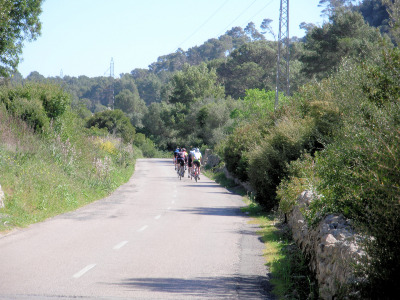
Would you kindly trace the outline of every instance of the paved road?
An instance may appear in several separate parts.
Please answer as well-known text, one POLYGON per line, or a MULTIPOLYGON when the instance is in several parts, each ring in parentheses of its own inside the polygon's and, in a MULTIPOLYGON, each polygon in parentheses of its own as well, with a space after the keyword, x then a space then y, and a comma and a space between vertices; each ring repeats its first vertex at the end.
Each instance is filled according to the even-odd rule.
POLYGON ((72 298, 95 299, 270 299, 265 289, 268 285, 267 272, 262 254, 263 246, 256 234, 257 229, 239 209, 243 204, 240 196, 234 195, 204 176, 197 183, 187 178, 179 180, 169 159, 143 159, 137 161, 135 174, 130 181, 108 197, 79 209, 0 237, 0 299, 67 299, 72 298))

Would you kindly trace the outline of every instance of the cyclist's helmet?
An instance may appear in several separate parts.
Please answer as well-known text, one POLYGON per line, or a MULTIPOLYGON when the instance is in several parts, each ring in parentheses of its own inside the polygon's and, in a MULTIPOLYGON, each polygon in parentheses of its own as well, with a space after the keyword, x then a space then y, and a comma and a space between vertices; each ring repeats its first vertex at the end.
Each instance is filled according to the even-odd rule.
POLYGON ((197 149, 196 147, 195 151, 198 152, 200 152, 198 147, 197 149))

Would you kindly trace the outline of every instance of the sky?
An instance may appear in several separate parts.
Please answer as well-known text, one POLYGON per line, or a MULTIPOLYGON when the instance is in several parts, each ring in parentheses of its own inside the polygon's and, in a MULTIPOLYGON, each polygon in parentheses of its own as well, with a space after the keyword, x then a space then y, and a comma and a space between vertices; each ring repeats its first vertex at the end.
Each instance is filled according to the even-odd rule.
MULTIPOLYGON (((110 75, 111 59, 114 63, 114 78, 124 73, 129 73, 136 68, 147 68, 151 63, 156 62, 158 57, 172 53, 181 48, 185 51, 192 47, 201 45, 210 38, 217 38, 233 27, 239 26, 244 29, 249 22, 253 22, 258 30, 263 19, 271 19, 276 36, 278 37, 280 0, 44 0, 40 19, 42 23, 42 34, 35 41, 25 42, 18 71, 25 77, 35 70, 45 77, 66 76, 77 77, 81 75, 93 77, 110 75)), ((303 37, 305 32, 298 27, 303 22, 322 25, 324 20, 321 16, 322 7, 318 7, 319 0, 297 0, 289 2, 289 36, 303 37)), ((273 40, 272 35, 266 35, 267 40, 273 40)))

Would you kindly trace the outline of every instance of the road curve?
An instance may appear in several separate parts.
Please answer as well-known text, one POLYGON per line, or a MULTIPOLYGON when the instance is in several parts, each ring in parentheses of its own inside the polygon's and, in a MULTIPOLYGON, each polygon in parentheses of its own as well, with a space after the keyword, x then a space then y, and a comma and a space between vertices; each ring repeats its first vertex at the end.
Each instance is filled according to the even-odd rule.
POLYGON ((232 194, 204 176, 197 183, 187 177, 179 180, 170 159, 139 159, 136 164, 136 170, 129 182, 119 188, 110 196, 69 213, 64 214, 7 235, 0 235, 0 299, 68 299, 72 298, 93 299, 270 299, 268 292, 267 270, 262 253, 264 247, 256 233, 257 226, 249 224, 249 218, 239 210, 244 205, 240 196, 232 194))

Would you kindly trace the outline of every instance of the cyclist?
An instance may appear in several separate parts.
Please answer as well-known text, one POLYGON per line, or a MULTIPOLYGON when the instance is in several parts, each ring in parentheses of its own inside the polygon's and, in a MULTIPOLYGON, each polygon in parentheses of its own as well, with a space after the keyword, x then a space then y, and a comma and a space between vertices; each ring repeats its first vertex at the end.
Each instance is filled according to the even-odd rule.
POLYGON ((192 173, 192 168, 194 156, 194 149, 192 150, 188 153, 187 161, 188 165, 188 177, 189 179, 192 173))
POLYGON ((178 146, 174 152, 174 161, 175 169, 176 171, 177 160, 177 156, 180 151, 180 149, 178 146))
POLYGON ((187 169, 188 155, 187 150, 186 152, 186 148, 182 148, 182 150, 184 154, 185 167, 185 171, 187 169))
POLYGON ((194 153, 194 157, 193 164, 195 164, 198 168, 199 175, 198 178, 200 181, 200 175, 201 159, 202 156, 200 150, 197 148, 196 148, 194 153))
MULTIPOLYGON (((177 164, 178 164, 183 167, 185 166, 185 164, 186 156, 184 150, 186 149, 182 148, 184 149, 180 149, 182 150, 178 152, 177 157, 177 164)), ((179 172, 179 169, 178 170, 179 172)))

